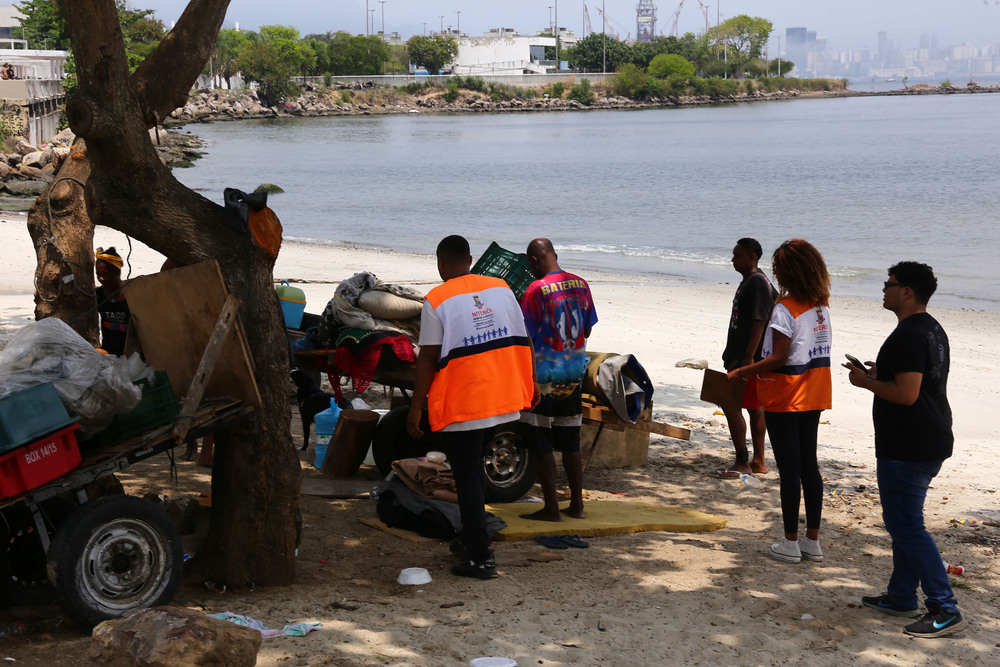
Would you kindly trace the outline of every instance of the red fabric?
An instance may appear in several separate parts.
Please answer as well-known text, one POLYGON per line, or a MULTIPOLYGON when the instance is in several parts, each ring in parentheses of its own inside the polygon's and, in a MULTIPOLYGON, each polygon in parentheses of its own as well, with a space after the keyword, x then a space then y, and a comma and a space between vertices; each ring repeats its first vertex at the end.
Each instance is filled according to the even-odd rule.
MULTIPOLYGON (((382 338, 370 345, 365 346, 356 355, 344 346, 336 348, 334 356, 336 365, 336 370, 347 375, 351 378, 355 392, 361 393, 367 390, 374 376, 375 369, 378 363, 384 347, 388 346, 398 359, 405 362, 415 362, 414 348, 405 335, 397 335, 382 338)), ((335 388, 335 392, 339 392, 339 383, 335 388)))

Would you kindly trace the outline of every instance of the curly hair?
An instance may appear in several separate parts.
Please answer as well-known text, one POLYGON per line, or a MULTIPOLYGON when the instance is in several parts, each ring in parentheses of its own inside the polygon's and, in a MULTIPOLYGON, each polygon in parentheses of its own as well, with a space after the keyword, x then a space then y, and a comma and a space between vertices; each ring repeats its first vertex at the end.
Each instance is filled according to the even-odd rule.
POLYGON ((774 252, 772 258, 772 270, 779 286, 779 299, 790 296, 811 306, 828 306, 830 291, 830 277, 823 257, 815 247, 803 239, 790 239, 781 244, 774 252))

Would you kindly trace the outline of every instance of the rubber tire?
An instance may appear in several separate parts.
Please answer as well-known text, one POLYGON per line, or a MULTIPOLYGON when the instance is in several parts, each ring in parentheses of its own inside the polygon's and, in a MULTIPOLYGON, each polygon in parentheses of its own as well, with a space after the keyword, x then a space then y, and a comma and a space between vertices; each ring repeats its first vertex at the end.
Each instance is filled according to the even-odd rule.
MULTIPOLYGON (((485 500, 489 503, 504 503, 515 502, 525 495, 535 482, 537 474, 535 458, 528 450, 522 439, 516 422, 494 428, 483 463, 486 475, 485 500)), ((394 460, 424 456, 428 452, 441 447, 435 442, 426 423, 422 424, 425 434, 422 438, 414 439, 406 430, 406 421, 409 411, 409 406, 398 406, 385 415, 380 421, 373 436, 372 451, 373 457, 381 474, 388 475, 394 460)))
POLYGON ((486 475, 485 498, 487 503, 512 503, 522 498, 536 482, 537 474, 537 465, 536 458, 527 446, 520 432, 519 421, 495 427, 491 436, 484 459, 484 468, 486 475))
MULTIPOLYGON (((32 514, 23 504, 4 511, 0 526, 0 607, 45 605, 53 602, 53 592, 48 582, 45 564, 46 557, 32 514)), ((61 498, 52 498, 41 505, 50 541, 58 528, 76 506, 61 498)))
POLYGON ((126 495, 111 495, 92 500, 78 507, 56 532, 49 550, 47 564, 49 583, 62 610, 84 626, 90 627, 103 621, 120 617, 136 609, 152 607, 168 603, 180 587, 183 567, 183 547, 176 529, 163 509, 143 499, 126 495))

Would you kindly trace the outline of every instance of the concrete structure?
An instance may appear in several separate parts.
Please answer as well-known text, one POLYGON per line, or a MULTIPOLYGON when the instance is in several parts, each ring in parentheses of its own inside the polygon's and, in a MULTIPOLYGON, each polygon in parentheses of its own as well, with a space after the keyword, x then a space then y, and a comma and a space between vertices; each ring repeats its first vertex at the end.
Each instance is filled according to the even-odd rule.
POLYGON ((457 75, 512 74, 543 74, 547 69, 531 59, 531 50, 533 46, 544 46, 556 47, 556 37, 518 36, 484 37, 479 38, 465 37, 458 39, 458 54, 452 65, 452 72, 457 75))

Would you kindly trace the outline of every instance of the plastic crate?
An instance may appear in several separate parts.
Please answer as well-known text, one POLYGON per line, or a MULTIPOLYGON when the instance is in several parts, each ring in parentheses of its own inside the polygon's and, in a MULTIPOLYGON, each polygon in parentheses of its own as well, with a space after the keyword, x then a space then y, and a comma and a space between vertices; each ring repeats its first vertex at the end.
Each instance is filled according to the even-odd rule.
POLYGON ((530 269, 529 261, 525 253, 514 253, 499 246, 495 241, 491 244, 474 265, 471 272, 477 274, 495 277, 503 279, 514 293, 519 302, 522 299, 528 286, 536 279, 530 269))
POLYGON ((79 428, 79 423, 72 424, 20 448, 0 456, 0 498, 9 498, 33 489, 64 475, 80 464, 81 458, 74 431, 79 428))
POLYGON ((19 391, 0 400, 0 453, 10 451, 64 427, 73 421, 68 414, 53 383, 48 382, 19 391))
POLYGON ((108 427, 86 442, 86 447, 109 445, 152 430, 171 422, 180 413, 180 406, 166 372, 156 371, 153 385, 142 379, 136 384, 142 388, 142 397, 138 405, 131 412, 116 415, 108 427))

